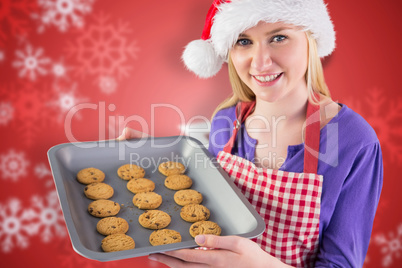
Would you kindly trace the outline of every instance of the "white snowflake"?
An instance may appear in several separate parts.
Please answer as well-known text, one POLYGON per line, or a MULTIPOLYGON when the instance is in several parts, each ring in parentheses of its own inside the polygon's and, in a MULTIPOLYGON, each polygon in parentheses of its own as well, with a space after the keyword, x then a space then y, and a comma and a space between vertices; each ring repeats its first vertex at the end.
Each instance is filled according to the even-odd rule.
POLYGON ((0 62, 4 61, 5 60, 5 56, 4 52, 0 50, 0 62))
MULTIPOLYGON (((35 166, 34 171, 36 177, 42 180, 46 178, 51 178, 51 172, 47 165, 43 163, 40 163, 35 166)), ((50 179, 46 179, 44 183, 45 185, 45 186, 49 187, 53 185, 53 181, 50 179)))
POLYGON ((20 200, 13 198, 15 199, 11 199, 7 205, 0 204, 0 244, 1 250, 5 253, 10 252, 14 247, 25 248, 29 245, 28 237, 35 234, 37 230, 34 228, 36 227, 29 223, 33 216, 32 211, 28 210, 22 210, 20 200))
POLYGON ((43 49, 39 48, 35 50, 29 43, 24 50, 26 51, 16 50, 17 61, 16 59, 13 63, 13 67, 20 69, 18 73, 19 77, 28 77, 32 81, 36 80, 38 74, 41 75, 45 75, 49 72, 45 69, 46 65, 50 63, 50 59, 43 56, 43 49))
POLYGON ((2 174, 2 178, 5 179, 9 178, 15 182, 19 180, 19 178, 25 176, 27 173, 27 167, 29 166, 29 162, 26 158, 24 153, 22 152, 18 152, 18 153, 11 149, 7 154, 0 155, 0 171, 2 174))
POLYGON ((53 25, 57 27, 60 31, 65 32, 71 25, 77 27, 81 27, 85 24, 82 16, 90 12, 91 12, 94 0, 38 0, 38 5, 42 8, 43 12, 42 14, 34 14, 33 17, 40 20, 42 23, 38 30, 39 32, 43 32, 48 25, 53 25))
POLYGON ((7 125, 7 123, 13 119, 14 113, 14 108, 11 103, 7 102, 0 102, 0 125, 7 125))
POLYGON ((117 87, 117 83, 115 79, 113 77, 109 76, 100 76, 99 81, 99 87, 102 92, 106 94, 110 94, 115 92, 117 87))
POLYGON ((66 81, 69 80, 68 73, 72 68, 71 67, 66 65, 63 58, 62 58, 57 61, 53 61, 51 68, 51 73, 56 80, 62 80, 66 81))
POLYGON ((66 231, 63 216, 60 208, 58 199, 56 191, 52 191, 47 195, 45 199, 38 196, 32 196, 32 214, 34 216, 31 222, 37 232, 40 236, 41 240, 46 243, 50 242, 55 236, 63 237, 66 235, 66 231))
MULTIPOLYGON (((53 106, 59 110, 59 121, 62 121, 68 111, 69 111, 73 108, 78 104, 83 102, 86 99, 76 97, 75 90, 76 92, 77 84, 73 84, 68 92, 64 91, 60 88, 56 86, 56 91, 58 91, 58 95, 57 98, 47 103, 49 106, 53 106)), ((79 114, 77 114, 77 117, 79 117, 79 114)))
POLYGON ((382 263, 384 267, 387 267, 393 264, 394 260, 400 258, 402 253, 402 223, 397 227, 396 236, 394 232, 390 232, 388 235, 389 239, 383 234, 377 235, 374 237, 374 241, 377 245, 381 246, 381 251, 383 255, 383 258, 382 263))

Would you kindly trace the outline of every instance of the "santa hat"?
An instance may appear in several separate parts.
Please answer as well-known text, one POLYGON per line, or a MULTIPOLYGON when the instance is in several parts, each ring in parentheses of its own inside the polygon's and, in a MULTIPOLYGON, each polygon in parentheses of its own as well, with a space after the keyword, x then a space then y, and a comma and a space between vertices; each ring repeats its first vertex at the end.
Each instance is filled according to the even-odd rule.
POLYGON ((306 31, 310 31, 317 42, 318 56, 323 57, 330 55, 335 47, 335 33, 334 28, 325 4, 322 0, 214 0, 214 1, 208 12, 201 39, 190 42, 186 47, 183 53, 182 59, 187 68, 201 78, 208 78, 214 76, 221 68, 227 57, 229 49, 235 44, 238 38, 239 34, 263 21, 270 23, 281 22, 287 23, 302 27, 306 31))

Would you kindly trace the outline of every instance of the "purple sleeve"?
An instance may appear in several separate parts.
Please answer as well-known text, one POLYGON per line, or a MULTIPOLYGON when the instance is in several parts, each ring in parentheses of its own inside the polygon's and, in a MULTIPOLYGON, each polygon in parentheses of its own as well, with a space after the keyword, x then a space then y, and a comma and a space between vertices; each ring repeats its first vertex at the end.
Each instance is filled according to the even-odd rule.
POLYGON ((213 156, 217 156, 218 152, 221 151, 231 137, 233 125, 235 118, 234 106, 218 111, 214 117, 211 123, 211 129, 209 137, 209 151, 213 156))
POLYGON ((373 221, 379 200, 382 187, 383 169, 381 149, 379 143, 377 143, 365 146, 358 152, 349 172, 341 187, 341 190, 332 215, 330 222, 322 232, 322 237, 320 237, 320 247, 318 256, 315 267, 362 267, 368 248, 373 221))

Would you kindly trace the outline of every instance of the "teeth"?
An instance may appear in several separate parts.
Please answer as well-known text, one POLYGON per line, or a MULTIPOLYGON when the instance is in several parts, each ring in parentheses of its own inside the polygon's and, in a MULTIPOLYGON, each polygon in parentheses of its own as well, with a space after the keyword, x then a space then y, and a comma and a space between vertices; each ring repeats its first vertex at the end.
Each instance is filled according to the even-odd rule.
POLYGON ((255 78, 261 82, 270 82, 276 79, 280 74, 275 74, 277 75, 260 76, 255 76, 255 78))

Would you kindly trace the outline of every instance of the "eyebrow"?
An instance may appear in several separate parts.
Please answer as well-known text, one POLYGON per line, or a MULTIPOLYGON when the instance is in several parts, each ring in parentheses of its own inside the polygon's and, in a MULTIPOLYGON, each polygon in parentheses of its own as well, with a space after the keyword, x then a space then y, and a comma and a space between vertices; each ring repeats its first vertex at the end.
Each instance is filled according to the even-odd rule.
MULTIPOLYGON (((267 37, 268 35, 272 35, 276 33, 280 32, 284 30, 289 30, 294 28, 288 27, 280 27, 278 28, 277 28, 273 30, 266 33, 267 37)), ((248 37, 248 35, 244 33, 242 33, 238 35, 240 36, 238 37, 248 37)))

